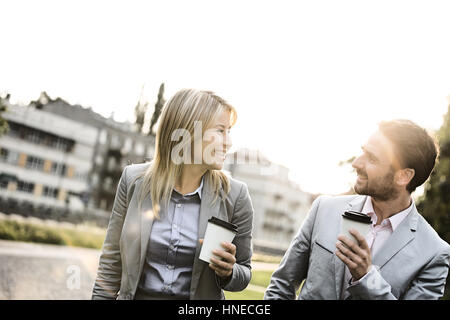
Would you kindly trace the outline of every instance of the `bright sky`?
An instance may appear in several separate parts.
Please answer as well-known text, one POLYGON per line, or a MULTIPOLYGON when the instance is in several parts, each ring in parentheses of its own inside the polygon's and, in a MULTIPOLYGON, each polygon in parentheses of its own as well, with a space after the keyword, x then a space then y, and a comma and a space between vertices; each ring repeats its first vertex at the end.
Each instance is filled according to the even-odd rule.
POLYGON ((145 94, 153 107, 161 81, 166 83, 166 98, 184 87, 213 90, 234 105, 238 111, 238 122, 232 133, 234 147, 258 148, 272 160, 290 168, 292 177, 305 191, 337 194, 347 190, 354 178, 349 167, 341 169, 337 163, 359 153, 360 147, 375 129, 377 122, 387 119, 408 118, 429 129, 438 129, 447 108, 447 97, 450 93, 450 2, 444 1, 207 1, 7 1, 0 3, 1 48, 0 53, 0 93, 10 92, 14 100, 26 103, 45 89, 51 97, 61 97, 71 103, 81 104, 107 116, 114 112, 116 121, 134 120, 134 109, 144 83, 145 94))

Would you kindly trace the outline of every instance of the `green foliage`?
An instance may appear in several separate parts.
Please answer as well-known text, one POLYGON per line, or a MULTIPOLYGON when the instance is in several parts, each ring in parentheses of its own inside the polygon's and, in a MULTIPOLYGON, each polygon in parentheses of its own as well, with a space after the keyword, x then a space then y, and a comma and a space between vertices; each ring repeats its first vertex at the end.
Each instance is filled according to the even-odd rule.
MULTIPOLYGON (((430 178, 426 184, 424 194, 418 202, 417 206, 419 211, 441 237, 448 243, 450 243, 450 104, 448 111, 444 118, 443 124, 436 134, 440 148, 440 155, 439 160, 430 178)), ((446 288, 446 293, 443 299, 449 299, 450 291, 450 279, 447 279, 446 288)))
POLYGON ((9 128, 7 121, 2 117, 2 113, 6 111, 6 106, 3 100, 4 100, 1 96, 0 98, 0 136, 1 136, 5 133, 6 133, 9 128))
POLYGON ((449 110, 445 116, 443 125, 436 134, 441 151, 439 160, 429 180, 426 184, 424 194, 418 203, 418 209, 438 233, 445 241, 450 242, 450 153, 448 150, 450 143, 450 105, 449 110))
POLYGON ((6 220, 4 221, 0 221, 0 239, 23 241, 35 242, 53 244, 58 244, 62 245, 64 242, 60 235, 54 230, 49 229, 39 226, 35 226, 30 224, 20 223, 16 221, 10 221, 6 220))
POLYGON ((11 220, 0 220, 0 239, 20 241, 32 242, 83 247, 98 249, 102 247, 105 235, 91 233, 83 231, 73 230, 66 228, 56 228, 52 227, 20 222, 11 220))

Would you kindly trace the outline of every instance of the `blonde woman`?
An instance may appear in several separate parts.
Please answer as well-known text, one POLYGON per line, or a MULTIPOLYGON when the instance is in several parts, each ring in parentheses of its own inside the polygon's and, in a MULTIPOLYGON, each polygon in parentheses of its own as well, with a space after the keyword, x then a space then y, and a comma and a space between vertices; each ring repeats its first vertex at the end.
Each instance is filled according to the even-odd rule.
POLYGON ((231 147, 230 128, 235 124, 237 117, 235 109, 224 100, 211 92, 186 89, 176 93, 164 106, 156 136, 155 156, 151 163, 129 165, 123 171, 118 187, 108 228, 99 263, 97 278, 94 285, 92 299, 225 299, 223 291, 239 291, 245 289, 251 279, 251 237, 253 217, 253 209, 246 184, 227 176, 221 171, 227 150, 231 147), (215 252, 216 258, 209 264, 198 258, 208 219, 214 216, 237 225, 238 233, 232 243, 222 243, 223 249, 215 252))

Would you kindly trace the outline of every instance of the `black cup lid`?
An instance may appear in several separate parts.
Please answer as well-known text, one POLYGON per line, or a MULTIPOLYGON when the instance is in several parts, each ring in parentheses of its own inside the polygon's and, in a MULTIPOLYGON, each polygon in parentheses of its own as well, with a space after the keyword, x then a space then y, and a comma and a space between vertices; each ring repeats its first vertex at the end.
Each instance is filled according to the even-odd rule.
POLYGON ((371 223, 371 219, 370 216, 366 215, 366 214, 354 211, 347 211, 343 213, 342 216, 350 220, 351 220, 364 223, 369 224, 371 223))
POLYGON ((235 233, 237 233, 238 229, 237 225, 233 224, 223 220, 219 219, 215 217, 211 217, 208 221, 208 222, 213 223, 217 225, 225 228, 235 233))

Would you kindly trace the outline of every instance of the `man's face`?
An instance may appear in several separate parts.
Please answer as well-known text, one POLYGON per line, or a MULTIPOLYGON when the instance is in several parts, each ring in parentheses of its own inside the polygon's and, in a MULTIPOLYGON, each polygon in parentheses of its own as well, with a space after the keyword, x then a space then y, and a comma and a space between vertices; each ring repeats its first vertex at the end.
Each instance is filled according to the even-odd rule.
POLYGON ((357 175, 357 179, 354 188, 355 192, 362 195, 368 195, 376 200, 385 201, 393 199, 398 196, 399 190, 394 181, 395 171, 394 167, 395 159, 393 151, 393 144, 380 132, 378 131, 371 136, 364 146, 362 146, 363 154, 353 161, 352 166, 356 169, 357 175))

